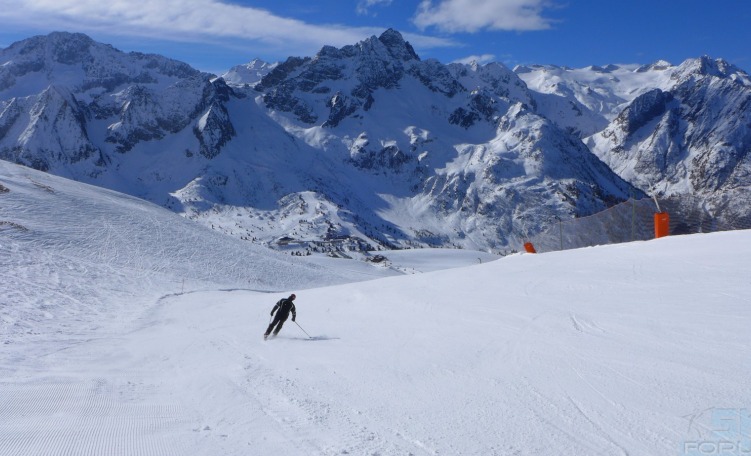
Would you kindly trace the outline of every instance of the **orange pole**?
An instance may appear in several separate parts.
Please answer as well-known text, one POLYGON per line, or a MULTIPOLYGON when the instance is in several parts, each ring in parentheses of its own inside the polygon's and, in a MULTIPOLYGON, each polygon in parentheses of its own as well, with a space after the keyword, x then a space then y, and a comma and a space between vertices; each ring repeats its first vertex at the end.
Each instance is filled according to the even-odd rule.
POLYGON ((526 252, 531 253, 537 253, 532 243, 530 242, 526 242, 524 245, 526 252))
POLYGON ((659 212, 654 214, 655 239, 669 235, 669 222, 670 220, 668 212, 659 212))

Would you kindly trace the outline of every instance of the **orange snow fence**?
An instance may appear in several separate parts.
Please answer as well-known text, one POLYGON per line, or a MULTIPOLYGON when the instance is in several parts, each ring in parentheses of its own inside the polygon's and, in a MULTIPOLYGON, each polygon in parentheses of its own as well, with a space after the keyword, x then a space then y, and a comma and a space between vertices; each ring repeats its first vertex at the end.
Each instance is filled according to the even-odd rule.
POLYGON ((655 239, 669 235, 669 222, 670 220, 668 212, 658 212, 654 214, 655 239))
POLYGON ((526 252, 531 253, 537 253, 532 243, 530 242, 526 242, 524 245, 526 252))

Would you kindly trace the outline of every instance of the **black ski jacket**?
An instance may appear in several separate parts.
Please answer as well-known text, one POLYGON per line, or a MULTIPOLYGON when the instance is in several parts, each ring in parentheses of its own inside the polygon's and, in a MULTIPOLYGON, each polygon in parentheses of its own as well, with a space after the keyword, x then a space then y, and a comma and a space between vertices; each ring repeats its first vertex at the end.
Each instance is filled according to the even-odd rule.
POLYGON ((296 317, 296 311, 294 303, 289 298, 283 298, 277 302, 271 312, 272 316, 278 310, 279 314, 277 315, 286 317, 290 312, 294 320, 296 317))

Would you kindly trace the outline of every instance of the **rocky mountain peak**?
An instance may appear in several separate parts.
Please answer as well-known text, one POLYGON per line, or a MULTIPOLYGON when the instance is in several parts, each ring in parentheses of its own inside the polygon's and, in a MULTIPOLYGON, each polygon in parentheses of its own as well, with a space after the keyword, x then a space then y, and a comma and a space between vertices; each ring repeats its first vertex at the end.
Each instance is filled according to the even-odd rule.
POLYGON ((91 57, 91 47, 97 44, 91 38, 84 34, 79 33, 57 32, 53 32, 45 36, 37 36, 11 45, 8 50, 16 52, 20 55, 36 54, 42 56, 51 61, 69 65, 79 63, 83 63, 91 57))
POLYGON ((665 60, 659 60, 647 65, 643 65, 636 69, 635 72, 640 73, 651 71, 660 71, 665 70, 673 66, 671 63, 665 60))
POLYGON ((403 37, 399 32, 393 29, 388 29, 377 38, 387 49, 390 54, 395 58, 402 61, 406 61, 415 60, 420 61, 419 57, 413 48, 403 37))
POLYGON ((95 88, 110 90, 130 83, 145 84, 156 83, 160 79, 170 79, 174 81, 179 79, 200 77, 201 72, 184 63, 161 56, 135 52, 125 53, 109 45, 96 42, 86 35, 80 33, 54 32, 44 36, 38 36, 17 42, 5 49, 0 50, 0 97, 34 95, 49 85, 65 85, 75 93, 87 92, 95 88), (17 85, 16 82, 32 74, 42 77, 32 77, 32 83, 17 85))
POLYGON ((664 113, 668 104, 673 98, 672 93, 655 88, 639 96, 619 114, 615 121, 622 129, 625 133, 630 135, 634 133, 652 119, 664 113))
POLYGON ((245 84, 253 86, 259 82, 279 64, 277 63, 269 63, 259 59, 255 59, 250 62, 245 64, 235 66, 221 76, 224 81, 228 84, 236 86, 241 86, 245 84))
POLYGON ((308 125, 320 122, 326 127, 335 127, 346 117, 356 115, 356 111, 368 111, 374 102, 373 92, 379 88, 396 89, 406 74, 411 74, 432 91, 452 96, 462 89, 450 76, 444 66, 438 62, 421 62, 411 45, 395 30, 389 29, 378 37, 373 36, 354 45, 349 45, 338 49, 332 46, 325 46, 312 58, 291 58, 270 71, 255 87, 256 91, 264 93, 264 101, 267 107, 276 111, 290 113, 308 125))
POLYGON ((723 59, 714 59, 706 55, 699 58, 687 60, 677 67, 672 76, 672 80, 685 81, 693 78, 697 79, 705 77, 714 77, 722 79, 730 78, 745 85, 751 85, 751 80, 747 73, 723 59))

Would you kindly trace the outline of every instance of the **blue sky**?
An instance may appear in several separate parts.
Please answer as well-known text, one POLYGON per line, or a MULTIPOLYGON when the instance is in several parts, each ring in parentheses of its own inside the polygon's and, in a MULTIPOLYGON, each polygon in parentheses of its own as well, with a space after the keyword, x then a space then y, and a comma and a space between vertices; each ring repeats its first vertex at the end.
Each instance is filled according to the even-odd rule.
POLYGON ((435 58, 445 63, 475 59, 481 62, 498 61, 510 66, 533 63, 565 65, 575 67, 616 63, 649 63, 661 59, 677 64, 686 59, 705 55, 725 59, 747 71, 751 70, 751 0, 321 0, 0 0, 0 48, 31 36, 57 31, 81 32, 124 51, 137 51, 160 54, 186 62, 202 70, 221 73, 233 66, 258 58, 268 61, 284 60, 289 56, 312 56, 325 44, 341 47, 381 33, 388 28, 399 30, 423 58, 435 58))

